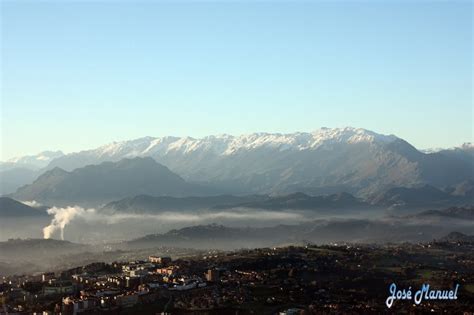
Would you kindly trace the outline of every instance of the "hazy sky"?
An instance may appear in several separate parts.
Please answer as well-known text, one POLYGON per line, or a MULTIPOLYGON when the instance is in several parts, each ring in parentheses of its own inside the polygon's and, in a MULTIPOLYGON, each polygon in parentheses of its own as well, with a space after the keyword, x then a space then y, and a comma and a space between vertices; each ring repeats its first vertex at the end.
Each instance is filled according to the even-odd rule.
POLYGON ((2 1, 1 66, 2 83, 1 159, 52 149, 60 149, 69 152, 98 146, 109 142, 146 136, 187 135, 197 137, 221 133, 238 134, 258 131, 279 132, 310 131, 323 127, 355 126, 402 137, 419 148, 455 146, 473 139, 472 68, 472 2, 411 2, 407 1, 291 2, 216 1, 212 3, 143 1, 136 3, 125 1, 28 2, 2 1))

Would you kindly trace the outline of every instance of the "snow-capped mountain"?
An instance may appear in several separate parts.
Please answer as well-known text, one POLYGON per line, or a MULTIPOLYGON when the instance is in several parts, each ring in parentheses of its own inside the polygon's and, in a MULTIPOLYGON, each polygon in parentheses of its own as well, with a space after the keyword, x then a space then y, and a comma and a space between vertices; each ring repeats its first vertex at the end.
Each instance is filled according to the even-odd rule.
POLYGON ((1 169, 12 168, 19 168, 38 169, 46 167, 52 160, 65 155, 60 151, 45 151, 35 155, 31 155, 12 158, 5 162, 1 163, 1 169))
POLYGON ((123 158, 128 158, 150 156, 157 158, 172 154, 191 155, 206 153, 218 156, 229 156, 248 151, 267 149, 280 151, 293 150, 298 151, 315 150, 326 145, 342 143, 352 144, 361 143, 387 144, 399 138, 392 135, 384 135, 360 128, 345 127, 347 128, 322 128, 311 133, 300 132, 288 134, 256 133, 238 136, 224 135, 206 137, 198 139, 190 137, 164 137, 160 138, 146 137, 128 141, 116 142, 95 149, 69 154, 53 162, 49 168, 57 166, 70 170, 82 166, 80 161, 78 165, 69 166, 64 161, 71 161, 78 157, 86 160, 119 160, 123 158))
POLYGON ((238 136, 225 135, 209 136, 203 138, 179 137, 146 137, 128 141, 116 142, 93 149, 60 156, 49 163, 45 170, 57 167, 70 171, 91 164, 95 165, 108 161, 116 162, 125 158, 144 157, 151 157, 182 177, 189 182, 198 182, 232 194, 245 193, 285 193, 298 191, 313 194, 338 193, 344 191, 361 196, 365 196, 399 186, 408 187, 428 184, 441 189, 474 179, 474 157, 468 145, 455 150, 445 150, 428 154, 419 151, 404 140, 392 135, 383 135, 364 129, 347 127, 345 128, 322 128, 313 132, 300 132, 288 134, 270 133, 256 133, 238 136))
POLYGON ((422 149, 420 150, 421 152, 429 154, 430 153, 436 153, 444 151, 474 151, 474 143, 468 142, 464 143, 462 145, 449 148, 432 148, 422 149))
POLYGON ((238 136, 224 135, 203 137, 199 139, 188 137, 168 137, 158 138, 148 137, 105 145, 95 149, 69 154, 54 160, 49 164, 48 169, 59 167, 69 171, 90 164, 96 164, 106 161, 116 161, 126 158, 150 156, 187 180, 212 184, 233 193, 265 193, 302 191, 310 193, 331 193, 344 191, 364 195, 392 187, 428 184, 438 187, 453 185, 472 177, 473 166, 467 161, 461 162, 441 153, 431 154, 424 154, 405 141, 393 135, 383 135, 364 129, 348 127, 344 128, 322 128, 310 133, 301 132, 289 134, 256 133, 238 136))
POLYGON ((23 156, 10 159, 5 162, 0 162, 0 195, 2 195, 14 192, 17 188, 30 183, 41 173, 41 169, 45 168, 53 159, 60 157, 64 155, 61 151, 45 151, 35 155, 23 156))

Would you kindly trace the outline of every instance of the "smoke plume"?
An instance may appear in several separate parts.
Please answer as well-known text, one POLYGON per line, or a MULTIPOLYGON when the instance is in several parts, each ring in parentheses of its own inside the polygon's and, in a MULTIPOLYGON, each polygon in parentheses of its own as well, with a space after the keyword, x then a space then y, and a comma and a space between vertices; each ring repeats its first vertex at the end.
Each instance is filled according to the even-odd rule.
POLYGON ((54 207, 47 210, 48 214, 49 214, 54 216, 50 224, 43 229, 43 238, 47 239, 51 238, 54 233, 60 230, 60 235, 62 240, 64 240, 64 230, 67 224, 68 224, 77 216, 85 216, 96 211, 93 209, 89 209, 87 210, 80 207, 75 206, 71 207, 62 208, 54 207))

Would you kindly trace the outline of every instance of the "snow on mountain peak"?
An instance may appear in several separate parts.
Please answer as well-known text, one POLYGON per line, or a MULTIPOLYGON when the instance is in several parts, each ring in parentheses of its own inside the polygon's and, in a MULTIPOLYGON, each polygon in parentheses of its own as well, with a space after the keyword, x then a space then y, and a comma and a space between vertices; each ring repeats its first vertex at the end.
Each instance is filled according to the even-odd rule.
POLYGON ((474 143, 470 142, 468 142, 464 143, 462 146, 461 144, 461 149, 466 150, 473 150, 474 148, 474 143))
POLYGON ((225 134, 216 136, 212 135, 201 138, 183 137, 164 137, 160 138, 146 137, 128 141, 116 142, 103 146, 93 151, 100 157, 105 157, 118 158, 140 156, 162 156, 170 154, 190 154, 194 152, 205 152, 217 155, 231 155, 241 151, 269 148, 281 151, 288 150, 306 150, 315 149, 325 144, 338 143, 358 143, 362 142, 371 143, 385 143, 398 139, 392 135, 388 136, 379 134, 364 129, 358 128, 347 127, 345 128, 322 128, 311 133, 301 132, 297 132, 288 134, 274 133, 256 133, 234 136, 225 134))
MULTIPOLYGON (((201 138, 167 136, 158 138, 154 137, 146 137, 125 141, 113 142, 94 149, 71 153, 66 156, 82 156, 87 161, 108 161, 119 160, 124 158, 143 157, 149 156, 158 158, 166 156, 171 157, 175 155, 204 154, 203 157, 209 154, 213 156, 227 156, 247 151, 268 149, 281 151, 292 150, 315 150, 322 146, 340 143, 372 143, 383 144, 399 138, 392 135, 382 135, 365 129, 348 127, 342 128, 328 128, 324 127, 312 132, 298 132, 285 134, 260 132, 235 136, 225 134, 208 136, 201 138)), ((55 159, 65 155, 60 151, 45 151, 36 155, 14 158, 7 161, 7 163, 18 166, 26 166, 34 168, 40 168, 45 167, 55 159)), ((472 148, 472 144, 464 144, 468 147, 472 148)))
MULTIPOLYGON (((342 128, 323 128, 311 132, 298 132, 285 134, 260 132, 235 136, 225 134, 208 136, 201 138, 167 136, 158 138, 152 137, 146 137, 125 141, 113 142, 95 149, 68 154, 68 156, 81 155, 90 160, 96 159, 101 161, 112 160, 119 160, 124 158, 143 157, 147 156, 158 157, 178 155, 186 155, 194 153, 210 154, 216 156, 227 156, 247 151, 265 149, 282 151, 291 150, 315 150, 321 146, 339 143, 385 143, 398 139, 392 135, 382 135, 365 129, 348 127, 342 128)), ((61 151, 46 151, 37 155, 14 158, 7 161, 12 164, 21 165, 30 165, 34 167, 44 167, 53 160, 64 155, 61 151)))
POLYGON ((50 161, 56 158, 60 157, 64 155, 62 151, 44 151, 35 155, 31 155, 12 158, 6 161, 8 163, 33 167, 38 167, 38 168, 46 166, 50 161))
POLYGON ((374 132, 361 128, 346 127, 344 128, 322 128, 314 132, 313 133, 317 144, 328 141, 337 142, 357 143, 362 142, 370 142, 368 143, 378 142, 385 143, 393 141, 397 139, 397 137, 390 135, 386 135, 378 134, 374 132))
POLYGON ((467 151, 473 151, 474 149, 474 143, 470 142, 466 142, 459 146, 452 147, 448 148, 431 148, 419 150, 422 152, 427 154, 436 153, 443 151, 454 151, 458 150, 467 151))

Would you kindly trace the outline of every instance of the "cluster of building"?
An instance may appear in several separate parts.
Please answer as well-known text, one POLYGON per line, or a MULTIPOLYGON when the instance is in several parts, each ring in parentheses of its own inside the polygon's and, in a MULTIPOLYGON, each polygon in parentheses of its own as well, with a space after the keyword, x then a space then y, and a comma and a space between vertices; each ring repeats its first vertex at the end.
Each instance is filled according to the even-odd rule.
MULTIPOLYGON (((183 311, 201 312, 212 310, 239 313, 249 311, 260 314, 373 313, 385 312, 385 302, 390 282, 414 285, 426 280, 419 276, 421 271, 426 272, 427 268, 436 274, 435 280, 441 284, 462 282, 462 286, 474 288, 474 252, 458 245, 448 249, 434 244, 376 246, 372 245, 358 246, 347 244, 340 245, 273 248, 234 251, 212 255, 173 260, 169 257, 151 256, 147 259, 127 262, 98 263, 54 273, 46 273, 28 276, 16 276, 5 278, 0 286, 0 314, 60 314, 65 315, 88 314, 118 314, 127 310, 131 314, 173 313, 183 311), (433 261, 433 250, 441 257, 433 261)), ((392 310, 408 310, 416 312, 452 310, 463 311, 474 311, 474 292, 466 291, 460 292, 460 299, 452 304, 428 302, 413 309, 411 304, 398 303, 392 310)))
POLYGON ((211 269, 198 273, 190 272, 191 268, 190 264, 183 261, 178 264, 173 264, 171 257, 151 256, 145 261, 117 262, 112 264, 98 263, 57 273, 51 272, 33 275, 6 277, 0 287, 0 314, 6 313, 11 314, 79 314, 93 311, 106 312, 111 312, 140 305, 153 304, 157 301, 167 301, 177 299, 172 305, 179 304, 180 296, 184 292, 197 289, 204 289, 219 281, 219 270, 211 269))

